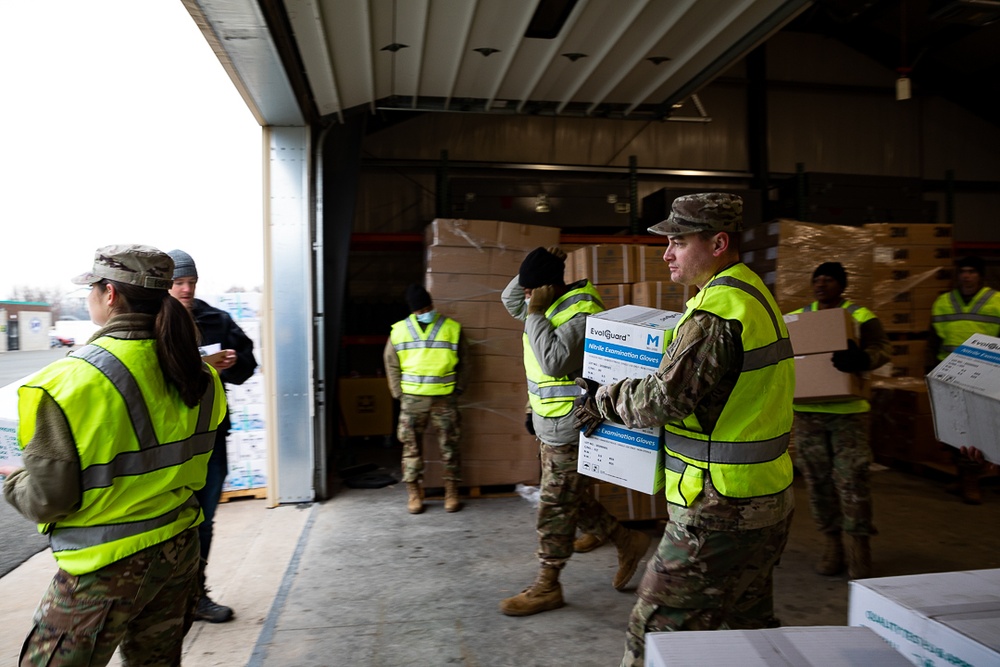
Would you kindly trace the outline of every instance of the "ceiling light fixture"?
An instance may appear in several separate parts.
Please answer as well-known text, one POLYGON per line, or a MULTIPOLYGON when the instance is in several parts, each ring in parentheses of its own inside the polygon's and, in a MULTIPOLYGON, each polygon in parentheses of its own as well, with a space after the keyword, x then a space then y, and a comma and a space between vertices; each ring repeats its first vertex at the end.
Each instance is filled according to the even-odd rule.
POLYGON ((540 194, 536 196, 535 213, 550 213, 550 208, 546 194, 540 194))
POLYGON ((574 62, 582 58, 587 57, 587 54, 576 52, 569 53, 564 53, 560 55, 567 58, 572 62, 574 62))
POLYGON ((662 56, 651 56, 645 59, 650 62, 655 66, 657 66, 672 59, 670 57, 662 56))
POLYGON ((494 53, 499 52, 499 49, 488 47, 480 47, 472 50, 481 53, 485 57, 487 57, 494 53))
POLYGON ((382 51, 388 51, 394 53, 402 49, 410 47, 408 45, 394 42, 380 49, 382 51))

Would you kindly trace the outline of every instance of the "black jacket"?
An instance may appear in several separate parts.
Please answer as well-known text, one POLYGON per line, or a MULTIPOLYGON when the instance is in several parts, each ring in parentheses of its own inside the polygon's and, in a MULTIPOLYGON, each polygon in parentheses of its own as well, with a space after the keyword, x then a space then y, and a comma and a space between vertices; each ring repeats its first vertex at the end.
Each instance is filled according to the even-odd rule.
MULTIPOLYGON (((233 349, 237 355, 236 363, 230 368, 220 372, 220 377, 224 384, 241 385, 252 376, 257 365, 253 352, 253 343, 227 312, 214 307, 199 299, 194 299, 194 306, 191 311, 200 333, 200 345, 204 346, 218 343, 222 349, 233 349)), ((228 412, 217 433, 228 434, 231 424, 228 412)))

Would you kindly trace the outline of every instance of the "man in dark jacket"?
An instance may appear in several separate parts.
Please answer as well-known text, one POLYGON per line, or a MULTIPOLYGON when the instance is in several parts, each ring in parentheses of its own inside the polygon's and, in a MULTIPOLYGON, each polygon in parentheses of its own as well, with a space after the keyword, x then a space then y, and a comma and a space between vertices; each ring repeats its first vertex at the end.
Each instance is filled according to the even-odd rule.
MULTIPOLYGON (((195 263, 189 254, 181 250, 167 252, 174 261, 173 285, 169 293, 189 309, 199 330, 204 360, 217 370, 224 384, 239 385, 247 381, 253 374, 257 364, 253 354, 253 343, 226 312, 195 298, 198 275, 195 263)), ((208 596, 205 584, 205 570, 212 538, 214 515, 220 500, 224 481, 228 473, 226 441, 231 425, 229 411, 217 431, 214 449, 209 462, 205 486, 195 493, 206 517, 199 529, 201 563, 199 573, 201 592, 195 618, 215 623, 228 622, 233 616, 232 608, 213 602, 208 596)))

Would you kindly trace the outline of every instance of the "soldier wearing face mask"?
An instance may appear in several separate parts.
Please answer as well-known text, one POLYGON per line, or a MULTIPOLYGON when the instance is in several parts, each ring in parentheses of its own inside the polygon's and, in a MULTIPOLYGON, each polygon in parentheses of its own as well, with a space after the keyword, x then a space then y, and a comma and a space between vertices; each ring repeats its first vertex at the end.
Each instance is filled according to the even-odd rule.
POLYGON ((435 311, 431 297, 421 285, 413 284, 406 289, 405 299, 411 313, 409 317, 394 324, 382 356, 391 395, 401 402, 397 435, 403 446, 402 472, 408 493, 408 511, 415 515, 424 511, 422 480, 424 461, 422 447, 423 437, 429 422, 433 422, 437 433, 444 470, 445 494, 445 511, 454 512, 460 509, 458 490, 460 479, 460 417, 457 401, 468 381, 462 361, 467 357, 465 340, 459 323, 435 311))

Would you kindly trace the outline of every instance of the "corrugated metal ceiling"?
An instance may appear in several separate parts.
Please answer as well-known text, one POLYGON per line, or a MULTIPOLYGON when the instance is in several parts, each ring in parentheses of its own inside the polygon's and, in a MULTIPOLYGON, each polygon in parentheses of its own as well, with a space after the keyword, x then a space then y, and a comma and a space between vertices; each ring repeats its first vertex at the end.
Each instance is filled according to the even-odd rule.
POLYGON ((267 96, 288 93, 271 89, 275 82, 256 76, 278 53, 300 104, 312 105, 303 116, 341 121, 348 112, 386 108, 419 111, 456 111, 667 118, 686 99, 811 4, 808 0, 284 0, 184 0, 195 17, 211 29, 211 40, 262 123, 283 125, 288 119, 267 113, 267 96))

